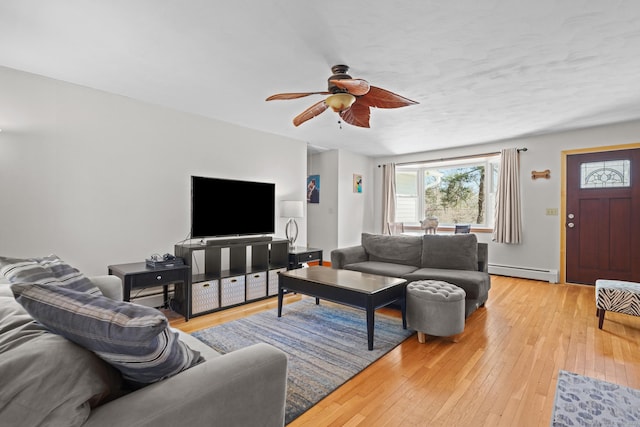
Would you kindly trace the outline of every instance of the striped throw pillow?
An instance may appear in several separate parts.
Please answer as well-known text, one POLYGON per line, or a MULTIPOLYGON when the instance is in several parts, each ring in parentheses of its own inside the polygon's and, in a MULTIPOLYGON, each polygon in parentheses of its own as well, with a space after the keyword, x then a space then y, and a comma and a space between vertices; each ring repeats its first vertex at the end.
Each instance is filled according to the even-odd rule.
POLYGON ((65 262, 56 255, 53 254, 48 256, 39 258, 18 259, 12 258, 0 257, 0 274, 4 275, 11 283, 34 283, 55 285, 68 287, 75 290, 92 294, 101 295, 101 291, 85 276, 78 270, 65 262))
POLYGON ((89 294, 64 287, 41 284, 16 283, 11 286, 15 298, 33 318, 42 324, 48 329, 93 352, 120 371, 125 379, 134 387, 155 382, 172 376, 200 362, 201 358, 199 352, 193 350, 179 340, 178 335, 169 328, 166 316, 156 309, 132 303, 113 300, 103 296, 89 294))

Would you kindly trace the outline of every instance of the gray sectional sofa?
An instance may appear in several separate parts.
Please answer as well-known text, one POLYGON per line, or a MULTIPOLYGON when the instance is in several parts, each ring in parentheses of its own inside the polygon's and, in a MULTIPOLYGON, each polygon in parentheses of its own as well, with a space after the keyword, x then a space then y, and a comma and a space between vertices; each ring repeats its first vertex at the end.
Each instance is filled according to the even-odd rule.
POLYGON ((409 236, 403 235, 385 235, 361 233, 361 245, 336 249, 331 252, 332 268, 353 270, 368 273, 403 278, 410 282, 427 279, 444 281, 462 288, 466 292, 465 307, 465 318, 486 303, 491 284, 488 272, 488 244, 478 243, 475 234, 440 235, 409 236))
MULTIPOLYGON (((0 424, 10 426, 164 426, 284 426, 287 370, 287 355, 269 344, 261 343, 222 355, 188 334, 175 330, 181 340, 204 357, 204 361, 173 376, 133 391, 125 392, 117 389, 121 383, 118 372, 91 352, 47 330, 33 319, 14 298, 8 282, 0 278, 0 375, 2 383, 0 387, 0 424)), ((122 284, 116 276, 101 276, 89 278, 108 298, 122 301, 122 284)))

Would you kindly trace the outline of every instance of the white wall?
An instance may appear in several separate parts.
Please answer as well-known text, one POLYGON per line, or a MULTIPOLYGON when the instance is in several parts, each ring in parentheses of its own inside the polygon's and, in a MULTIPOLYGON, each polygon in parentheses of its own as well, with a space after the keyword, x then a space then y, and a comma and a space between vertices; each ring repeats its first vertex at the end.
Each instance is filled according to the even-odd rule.
MULTIPOLYGON (((551 270, 560 270, 560 230, 564 223, 560 216, 561 190, 561 169, 562 151, 594 147, 611 146, 637 143, 640 139, 640 121, 626 123, 511 140, 463 148, 376 159, 377 164, 392 162, 398 163, 421 160, 429 160, 499 151, 503 148, 512 147, 527 147, 528 151, 520 154, 521 163, 523 240, 522 245, 511 245, 492 243, 490 234, 478 234, 479 240, 489 243, 489 262, 493 264, 551 270), (531 170, 540 171, 550 169, 552 178, 531 180, 531 170), (558 216, 546 216, 546 208, 558 208, 558 216)), ((375 191, 376 226, 381 223, 381 191, 375 191)), ((378 189, 382 187, 382 169, 375 167, 375 182, 378 189)))
POLYGON ((334 249, 359 244, 362 231, 374 232, 374 214, 373 203, 375 190, 372 171, 373 158, 341 150, 331 150, 308 156, 308 175, 320 174, 321 185, 320 204, 307 204, 308 214, 308 238, 309 246, 323 249, 323 256, 325 260, 330 261, 330 252, 334 249), (363 193, 357 193, 353 192, 353 174, 363 175, 363 193))
POLYGON ((377 191, 373 183, 372 172, 373 159, 340 149, 339 156, 338 210, 339 214, 337 247, 345 247, 361 244, 361 232, 371 232, 375 231, 374 222, 373 195, 377 191), (363 193, 353 193, 353 174, 363 175, 363 193))
MULTIPOLYGON (((198 175, 276 183, 276 200, 305 200, 306 143, 135 101, 130 99, 18 71, 0 67, 0 183, 0 256, 30 257, 55 253, 87 274, 106 274, 108 264, 142 261, 152 253, 173 252, 173 245, 187 237, 190 226, 190 175, 198 175)), ((306 220, 299 221, 300 231, 299 242, 304 245, 307 241, 306 220)), ((285 219, 280 219, 277 211, 276 237, 284 237, 285 219)), ((234 209, 224 204, 224 195, 220 195, 219 209, 234 209)))
POLYGON ((320 175, 320 194, 319 203, 307 203, 307 212, 308 246, 323 249, 323 259, 329 261, 331 249, 336 248, 338 236, 338 175, 339 155, 338 150, 331 150, 309 156, 308 163, 308 175, 320 175))

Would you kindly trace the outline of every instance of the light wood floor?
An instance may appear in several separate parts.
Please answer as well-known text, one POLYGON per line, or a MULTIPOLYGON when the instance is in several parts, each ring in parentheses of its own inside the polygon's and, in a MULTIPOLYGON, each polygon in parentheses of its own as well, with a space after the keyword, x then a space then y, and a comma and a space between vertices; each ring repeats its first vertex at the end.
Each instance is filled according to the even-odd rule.
MULTIPOLYGON (((291 423, 292 427, 323 426, 548 426, 552 412, 557 376, 561 369, 640 389, 640 318, 607 312, 603 330, 598 330, 595 312, 594 288, 590 286, 557 284, 492 275, 492 287, 486 307, 478 310, 467 319, 464 332, 458 336, 457 344, 446 338, 428 337, 426 344, 419 344, 415 334, 291 423)), ((185 331, 190 332, 277 306, 276 298, 195 318, 186 323, 178 317, 171 321, 172 325, 185 331)), ((300 295, 289 295, 287 301, 301 299, 300 295)), ((399 316, 398 311, 383 309, 385 313, 399 316)))

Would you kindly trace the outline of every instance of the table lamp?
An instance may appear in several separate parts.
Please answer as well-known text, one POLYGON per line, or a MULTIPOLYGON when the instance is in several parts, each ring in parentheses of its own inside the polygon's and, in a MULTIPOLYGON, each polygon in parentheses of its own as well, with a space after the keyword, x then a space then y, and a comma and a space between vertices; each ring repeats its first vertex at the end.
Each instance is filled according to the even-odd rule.
POLYGON ((293 247, 298 236, 298 225, 294 218, 302 218, 304 215, 304 206, 302 201, 281 201, 280 217, 285 218, 289 218, 285 228, 285 234, 290 246, 293 247))

